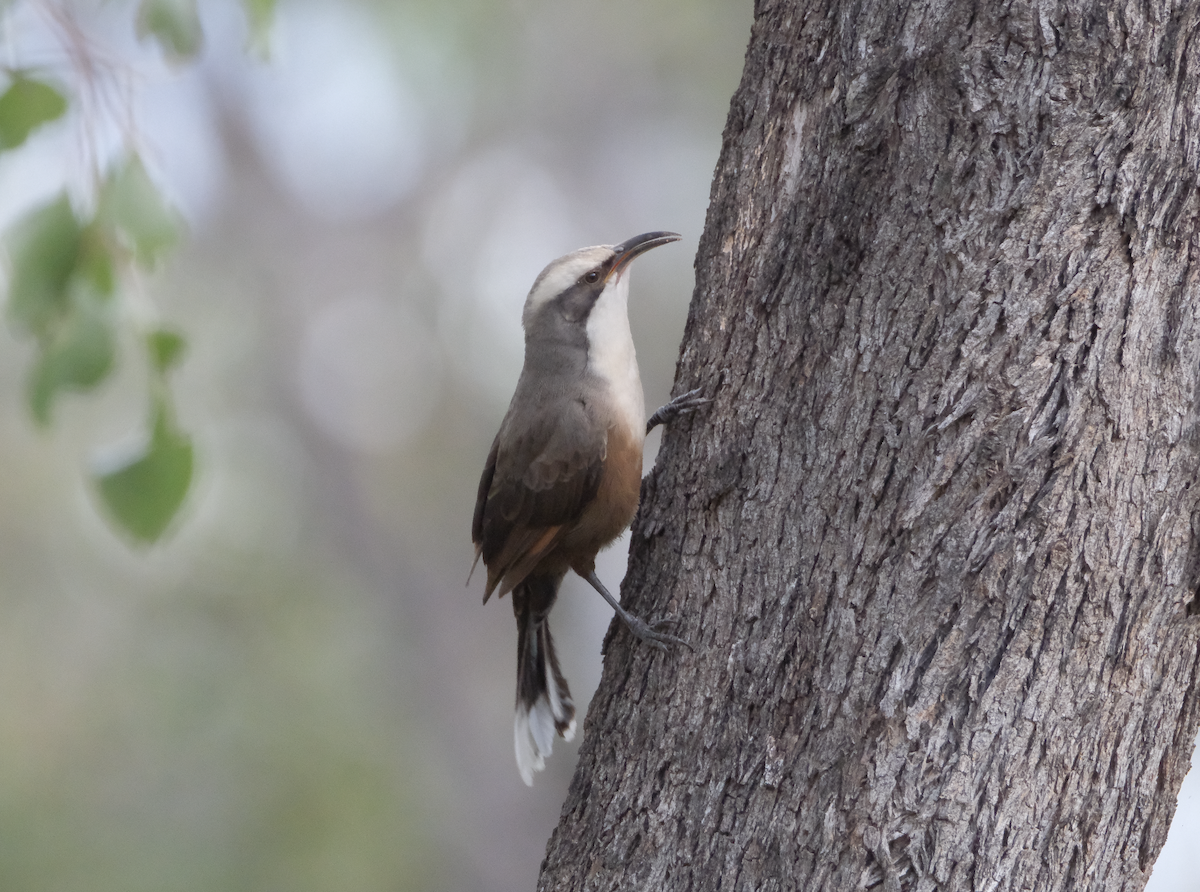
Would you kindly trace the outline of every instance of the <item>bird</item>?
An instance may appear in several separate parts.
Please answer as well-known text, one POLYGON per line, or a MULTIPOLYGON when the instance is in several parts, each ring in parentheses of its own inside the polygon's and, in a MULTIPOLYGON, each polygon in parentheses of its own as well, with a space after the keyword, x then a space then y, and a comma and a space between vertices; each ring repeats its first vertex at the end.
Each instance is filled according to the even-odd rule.
POLYGON ((555 734, 571 741, 575 731, 575 706, 555 652, 548 617, 568 569, 575 572, 599 592, 638 639, 660 648, 686 642, 664 631, 671 619, 651 624, 628 613, 595 574, 595 557, 633 522, 639 502, 644 438, 651 428, 708 403, 698 389, 684 393, 646 419, 643 393, 627 311, 630 262, 647 251, 681 239, 678 233, 658 231, 641 234, 618 245, 581 248, 551 262, 535 279, 523 306, 524 362, 511 402, 493 442, 480 479, 472 527, 476 566, 482 558, 487 576, 483 600, 510 593, 518 630, 518 657, 514 744, 519 773, 528 786, 550 755, 555 734))

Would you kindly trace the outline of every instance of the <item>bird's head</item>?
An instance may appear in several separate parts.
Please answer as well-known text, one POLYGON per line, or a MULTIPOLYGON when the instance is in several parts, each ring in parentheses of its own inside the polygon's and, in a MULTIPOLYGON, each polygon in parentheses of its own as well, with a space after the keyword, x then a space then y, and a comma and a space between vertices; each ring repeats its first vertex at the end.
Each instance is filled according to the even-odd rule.
POLYGON ((633 237, 616 246, 598 246, 582 248, 553 261, 539 274, 525 302, 522 320, 527 332, 537 327, 539 320, 548 315, 557 323, 565 322, 585 326, 594 309, 598 306, 612 302, 620 304, 622 314, 627 294, 626 270, 633 259, 651 249, 680 239, 680 234, 668 232, 650 232, 633 237))

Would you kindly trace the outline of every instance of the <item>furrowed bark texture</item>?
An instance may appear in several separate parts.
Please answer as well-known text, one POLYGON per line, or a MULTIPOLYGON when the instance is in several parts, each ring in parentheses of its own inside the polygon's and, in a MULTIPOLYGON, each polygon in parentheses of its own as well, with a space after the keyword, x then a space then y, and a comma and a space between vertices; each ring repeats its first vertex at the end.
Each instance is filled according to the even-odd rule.
POLYGON ((668 431, 635 528, 624 600, 642 616, 674 615, 694 650, 655 651, 613 628, 602 682, 588 713, 579 766, 542 870, 541 890, 1141 890, 1164 839, 1198 727, 1200 524, 1197 518, 1200 231, 1200 14, 1192 2, 767 2, 758 8, 742 83, 734 96, 697 265, 697 283, 676 388, 706 387, 716 398, 709 411, 668 431))

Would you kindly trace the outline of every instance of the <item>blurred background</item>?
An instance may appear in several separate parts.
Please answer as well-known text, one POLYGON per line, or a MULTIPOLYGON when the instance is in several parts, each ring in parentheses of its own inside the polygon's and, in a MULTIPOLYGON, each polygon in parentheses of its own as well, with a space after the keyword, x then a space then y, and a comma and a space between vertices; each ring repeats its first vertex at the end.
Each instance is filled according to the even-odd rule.
MULTIPOLYGON (((570 779, 577 745, 561 745, 531 791, 522 784, 511 753, 516 631, 507 599, 481 607, 482 579, 465 586, 472 555, 469 530, 479 472, 521 366, 520 307, 535 276, 548 261, 575 248, 669 228, 685 240, 637 261, 630 310, 649 408, 667 401, 692 285, 692 268, 729 99, 739 80, 752 5, 718 0, 360 0, 279 0, 268 62, 248 53, 245 14, 236 0, 205 0, 199 5, 206 43, 198 64, 178 68, 135 39, 131 2, 65 6, 114 73, 123 121, 83 107, 0 158, 0 227, 67 186, 86 193, 94 167, 132 134, 151 173, 185 215, 190 235, 163 272, 134 281, 130 312, 179 328, 190 344, 174 380, 180 424, 196 437, 198 479, 171 536, 151 549, 132 547, 104 521, 85 475, 143 425, 146 371, 126 344, 120 372, 97 394, 62 399, 52 430, 36 430, 24 402, 30 345, 0 331, 0 889, 142 892, 209 890, 531 890, 570 779)), ((600 675, 600 644, 612 611, 572 576, 554 614, 554 632, 581 714, 600 675)), ((67 65, 46 4, 5 5, 5 65, 67 65)), ((1200 889, 1198 795, 1189 785, 1152 892, 1200 889)), ((625 569, 622 542, 603 555, 598 572, 614 589, 625 569)))

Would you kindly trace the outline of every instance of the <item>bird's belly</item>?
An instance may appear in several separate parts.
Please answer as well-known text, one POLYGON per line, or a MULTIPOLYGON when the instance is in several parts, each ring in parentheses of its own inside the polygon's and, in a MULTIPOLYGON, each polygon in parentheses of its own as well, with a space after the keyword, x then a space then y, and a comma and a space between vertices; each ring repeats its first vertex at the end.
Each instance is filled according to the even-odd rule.
POLYGON ((619 537, 634 519, 639 504, 642 463, 642 440, 624 425, 619 424, 610 429, 604 468, 596 496, 584 511, 575 527, 563 538, 563 550, 569 553, 595 553, 619 537))

